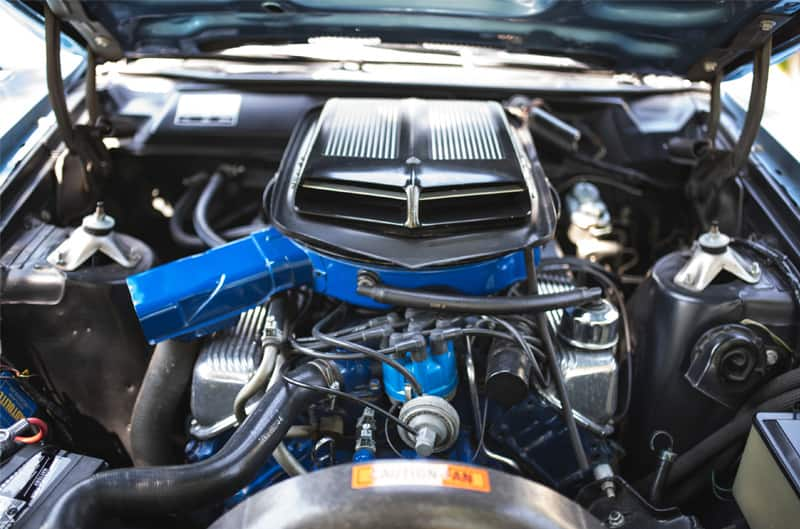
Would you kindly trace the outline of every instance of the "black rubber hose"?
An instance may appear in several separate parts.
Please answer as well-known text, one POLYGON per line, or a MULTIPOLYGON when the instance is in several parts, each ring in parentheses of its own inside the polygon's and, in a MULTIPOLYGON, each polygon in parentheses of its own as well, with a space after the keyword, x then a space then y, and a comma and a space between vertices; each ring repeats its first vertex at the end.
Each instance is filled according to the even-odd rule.
POLYGON ((795 403, 800 400, 800 388, 774 397, 760 404, 753 410, 744 410, 728 423, 676 459, 669 477, 669 485, 674 486, 687 478, 708 461, 722 452, 733 443, 743 438, 750 430, 753 414, 757 412, 784 411, 792 409, 795 403))
POLYGON ((746 441, 746 436, 737 442, 732 443, 728 448, 698 469, 688 478, 684 480, 676 487, 671 488, 669 494, 662 499, 661 505, 678 506, 687 504, 703 494, 704 490, 714 486, 713 474, 726 469, 730 469, 732 464, 736 463, 743 451, 746 441))
POLYGON ((453 295, 389 287, 379 284, 372 279, 361 276, 357 288, 357 293, 381 303, 400 306, 458 313, 502 315, 544 311, 571 306, 598 299, 602 296, 602 290, 598 288, 583 288, 561 293, 554 294, 507 297, 480 297, 461 295, 453 295))
POLYGON ((200 188, 196 186, 187 189, 176 202, 173 209, 173 213, 169 221, 169 229, 172 239, 181 246, 192 249, 205 247, 203 241, 197 236, 185 231, 184 227, 186 220, 190 213, 200 192, 200 188))
POLYGON ((750 409, 757 407, 758 403, 764 402, 791 390, 800 388, 800 368, 795 368, 779 375, 762 386, 750 397, 745 405, 746 409, 750 409))
POLYGON ((209 179, 203 190, 200 194, 194 210, 193 219, 193 224, 195 231, 200 239, 211 248, 223 245, 227 242, 224 238, 213 229, 209 220, 209 208, 213 198, 224 182, 224 177, 222 173, 217 170, 209 179))
POLYGON ((199 347, 199 342, 185 342, 174 340, 167 340, 157 345, 152 355, 132 411, 130 426, 130 437, 132 457, 136 466, 150 466, 172 464, 180 461, 178 452, 170 441, 170 434, 175 423, 176 412, 190 379, 199 347))
MULTIPOLYGON (((201 249, 209 247, 200 237, 186 231, 184 226, 189 216, 191 216, 192 210, 201 191, 200 187, 189 187, 174 205, 173 214, 169 221, 169 229, 172 239, 179 245, 188 249, 201 249)), ((233 227, 225 230, 222 234, 223 239, 228 240, 232 240, 244 237, 259 229, 265 228, 265 225, 255 223, 251 224, 233 227)))
MULTIPOLYGON (((203 461, 191 464, 159 467, 118 469, 102 472, 73 486, 58 502, 50 513, 42 529, 87 529, 96 526, 100 516, 153 516, 194 509, 219 503, 239 490, 254 479, 293 423, 294 419, 312 403, 325 396, 313 390, 292 386, 281 380, 267 390, 254 411, 234 433, 218 453, 203 461)), ((294 369, 289 375, 294 379, 310 385, 327 387, 338 374, 328 362, 314 361, 294 369)))

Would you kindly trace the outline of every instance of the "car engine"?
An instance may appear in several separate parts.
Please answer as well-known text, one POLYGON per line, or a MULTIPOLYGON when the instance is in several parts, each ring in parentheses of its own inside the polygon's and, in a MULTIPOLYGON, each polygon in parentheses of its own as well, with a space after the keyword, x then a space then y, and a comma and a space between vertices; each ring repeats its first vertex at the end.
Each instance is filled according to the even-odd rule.
MULTIPOLYGON (((160 100, 166 107, 134 127, 113 154, 123 176, 97 200, 78 189, 64 190, 93 210, 64 204, 58 213, 29 212, 2 250, 4 378, 0 383, 4 410, 18 420, 38 409, 47 419, 53 449, 2 445, 13 463, 0 488, 7 509, 1 527, 377 527, 700 528, 727 511, 696 508, 706 493, 731 495, 733 465, 750 424, 746 411, 783 411, 796 392, 798 275, 793 265, 758 228, 758 214, 738 227, 724 212, 706 227, 689 219, 683 192, 688 165, 667 160, 701 133, 692 112, 667 127, 606 127, 635 113, 623 103, 531 100, 520 96, 498 100, 354 96, 273 99, 269 108, 292 107, 291 133, 276 166, 259 153, 271 124, 245 112, 257 94, 208 93, 207 103, 234 98, 243 106, 234 122, 189 113, 180 101, 202 95, 185 92, 160 100), (607 150, 612 161, 625 141, 651 165, 606 161, 584 152, 607 150), (14 480, 36 485, 50 504, 34 511, 14 480), (69 478, 41 482, 47 474, 69 478)), ((108 82, 106 107, 117 109, 116 130, 123 130, 125 102, 138 96, 108 82)))

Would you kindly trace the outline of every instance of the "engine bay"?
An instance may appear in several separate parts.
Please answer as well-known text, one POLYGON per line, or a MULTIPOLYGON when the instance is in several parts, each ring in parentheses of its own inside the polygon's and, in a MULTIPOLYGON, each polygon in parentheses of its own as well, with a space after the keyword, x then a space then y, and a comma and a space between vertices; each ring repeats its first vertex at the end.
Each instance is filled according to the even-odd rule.
POLYGON ((113 177, 89 185, 66 185, 91 175, 65 150, 45 172, 57 177, 26 200, 2 234, 3 380, 0 386, 9 423, 38 411, 55 452, 15 452, 21 473, 37 457, 78 484, 53 491, 51 509, 30 513, 8 527, 406 527, 711 528, 744 527, 734 493, 738 467, 753 412, 787 412, 800 395, 796 381, 800 279, 779 233, 780 218, 757 200, 756 180, 730 182, 719 191, 723 205, 710 212, 691 197, 691 177, 729 138, 707 139, 708 94, 702 90, 627 91, 619 94, 418 92, 285 93, 140 77, 111 73, 100 84, 113 177))

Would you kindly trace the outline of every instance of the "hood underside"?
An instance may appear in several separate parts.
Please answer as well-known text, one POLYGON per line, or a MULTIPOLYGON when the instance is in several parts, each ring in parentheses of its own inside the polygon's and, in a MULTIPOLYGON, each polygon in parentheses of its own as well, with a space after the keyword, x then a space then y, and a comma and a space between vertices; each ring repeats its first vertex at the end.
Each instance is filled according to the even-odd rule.
POLYGON ((149 55, 199 56, 223 48, 252 43, 280 43, 303 42, 314 36, 375 37, 390 43, 450 43, 496 47, 510 51, 572 57, 593 67, 623 72, 669 74, 696 80, 708 79, 718 68, 729 71, 749 60, 751 50, 772 33, 775 50, 798 43, 798 1, 673 1, 669 2, 615 1, 580 2, 557 0, 461 0, 383 0, 363 1, 279 0, 268 2, 213 0, 169 2, 150 0, 94 2, 71 0, 47 0, 52 10, 72 23, 99 56, 111 59, 149 55))

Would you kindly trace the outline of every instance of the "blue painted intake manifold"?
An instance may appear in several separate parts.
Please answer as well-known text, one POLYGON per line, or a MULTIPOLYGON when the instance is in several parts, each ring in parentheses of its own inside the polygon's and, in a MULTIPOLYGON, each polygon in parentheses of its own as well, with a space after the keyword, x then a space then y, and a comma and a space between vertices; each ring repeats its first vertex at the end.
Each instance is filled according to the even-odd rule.
POLYGON ((193 256, 174 261, 128 278, 128 288, 145 336, 151 344, 171 338, 191 338, 203 336, 232 324, 240 313, 262 303, 279 292, 303 285, 309 286, 316 292, 362 307, 378 309, 390 308, 356 293, 356 281, 359 271, 366 270, 376 273, 386 285, 402 288, 433 288, 448 289, 465 295, 488 295, 503 290, 526 276, 524 254, 521 250, 475 263, 432 269, 413 270, 377 266, 352 262, 323 254, 297 243, 274 228, 266 228, 249 236, 193 256))

